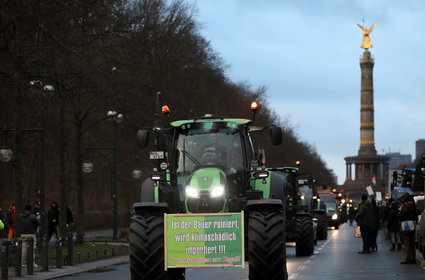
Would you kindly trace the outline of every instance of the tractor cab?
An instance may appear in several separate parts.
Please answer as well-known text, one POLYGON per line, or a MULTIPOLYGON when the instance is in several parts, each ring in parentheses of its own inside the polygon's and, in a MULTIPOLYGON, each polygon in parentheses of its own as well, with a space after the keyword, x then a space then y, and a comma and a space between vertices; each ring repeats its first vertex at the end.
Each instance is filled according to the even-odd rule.
POLYGON ((253 147, 248 134, 248 124, 252 121, 241 119, 217 119, 209 118, 173 122, 170 126, 174 127, 172 163, 174 167, 179 192, 180 202, 184 204, 189 212, 220 212, 227 211, 227 199, 246 192, 245 186, 250 178, 249 170, 254 167, 252 162, 256 162, 253 147))

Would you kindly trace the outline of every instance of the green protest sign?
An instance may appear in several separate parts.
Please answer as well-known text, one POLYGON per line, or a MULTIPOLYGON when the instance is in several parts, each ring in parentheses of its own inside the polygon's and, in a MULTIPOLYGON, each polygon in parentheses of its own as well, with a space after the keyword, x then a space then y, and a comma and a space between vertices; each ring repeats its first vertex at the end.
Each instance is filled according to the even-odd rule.
POLYGON ((164 214, 164 241, 165 269, 170 268, 182 267, 239 266, 244 267, 244 223, 243 212, 239 213, 189 214, 164 214))

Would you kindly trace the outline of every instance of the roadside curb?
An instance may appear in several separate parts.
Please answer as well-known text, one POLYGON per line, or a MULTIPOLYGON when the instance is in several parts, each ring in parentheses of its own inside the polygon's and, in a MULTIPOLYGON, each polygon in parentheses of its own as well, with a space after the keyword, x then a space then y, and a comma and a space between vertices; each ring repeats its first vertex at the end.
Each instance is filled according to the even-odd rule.
MULTIPOLYGON (((91 262, 85 263, 75 266, 65 266, 62 268, 49 268, 49 271, 43 271, 37 272, 33 275, 26 275, 22 274, 22 277, 9 277, 10 280, 24 279, 41 280, 53 279, 70 275, 91 271, 99 269, 110 266, 129 263, 129 255, 124 255, 126 256, 121 256, 102 260, 91 262)), ((22 272, 26 272, 25 270, 22 272)))

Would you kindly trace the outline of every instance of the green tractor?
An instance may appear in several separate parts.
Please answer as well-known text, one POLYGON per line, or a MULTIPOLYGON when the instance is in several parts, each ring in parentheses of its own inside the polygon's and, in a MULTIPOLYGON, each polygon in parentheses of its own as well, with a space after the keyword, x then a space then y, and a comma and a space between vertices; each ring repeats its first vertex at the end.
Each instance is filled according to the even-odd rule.
POLYGON ((313 213, 313 221, 317 224, 316 235, 317 240, 323 240, 327 239, 328 229, 328 220, 326 212, 326 207, 325 202, 321 201, 316 180, 311 175, 306 179, 298 179, 298 183, 300 192, 306 199, 310 201, 309 207, 313 213))
POLYGON ((298 177, 303 174, 300 171, 298 167, 281 167, 269 169, 278 172, 285 178, 286 210, 285 208, 286 218, 286 242, 296 242, 296 256, 309 256, 313 254, 316 241, 316 236, 317 224, 313 214, 312 202, 311 201, 312 197, 307 196, 303 192, 307 191, 311 192, 310 186, 298 185, 298 177))
MULTIPOLYGON (((130 227, 130 261, 131 279, 151 279, 166 280, 185 279, 185 268, 174 268, 164 269, 164 213, 228 213, 245 211, 245 256, 249 263, 249 280, 287 279, 285 238, 284 189, 284 177, 265 168, 265 158, 264 151, 260 149, 260 153, 255 153, 250 134, 269 129, 273 145, 281 145, 282 133, 280 127, 272 126, 261 128, 252 126, 253 121, 246 119, 236 119, 216 118, 211 115, 189 120, 174 121, 169 128, 163 127, 157 113, 155 128, 138 130, 138 145, 142 148, 147 147, 150 133, 155 135, 156 151, 150 152, 150 158, 156 162, 153 175, 142 183, 141 201, 134 204, 130 227)), ((157 111, 161 102, 157 98, 157 111)))

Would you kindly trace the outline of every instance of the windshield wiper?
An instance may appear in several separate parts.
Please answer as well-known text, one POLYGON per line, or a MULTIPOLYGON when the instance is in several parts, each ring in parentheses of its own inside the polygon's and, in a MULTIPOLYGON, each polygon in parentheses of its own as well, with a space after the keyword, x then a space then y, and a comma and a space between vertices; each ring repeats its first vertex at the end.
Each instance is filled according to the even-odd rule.
POLYGON ((201 164, 191 155, 185 150, 181 150, 185 156, 186 156, 197 166, 201 166, 201 164))

